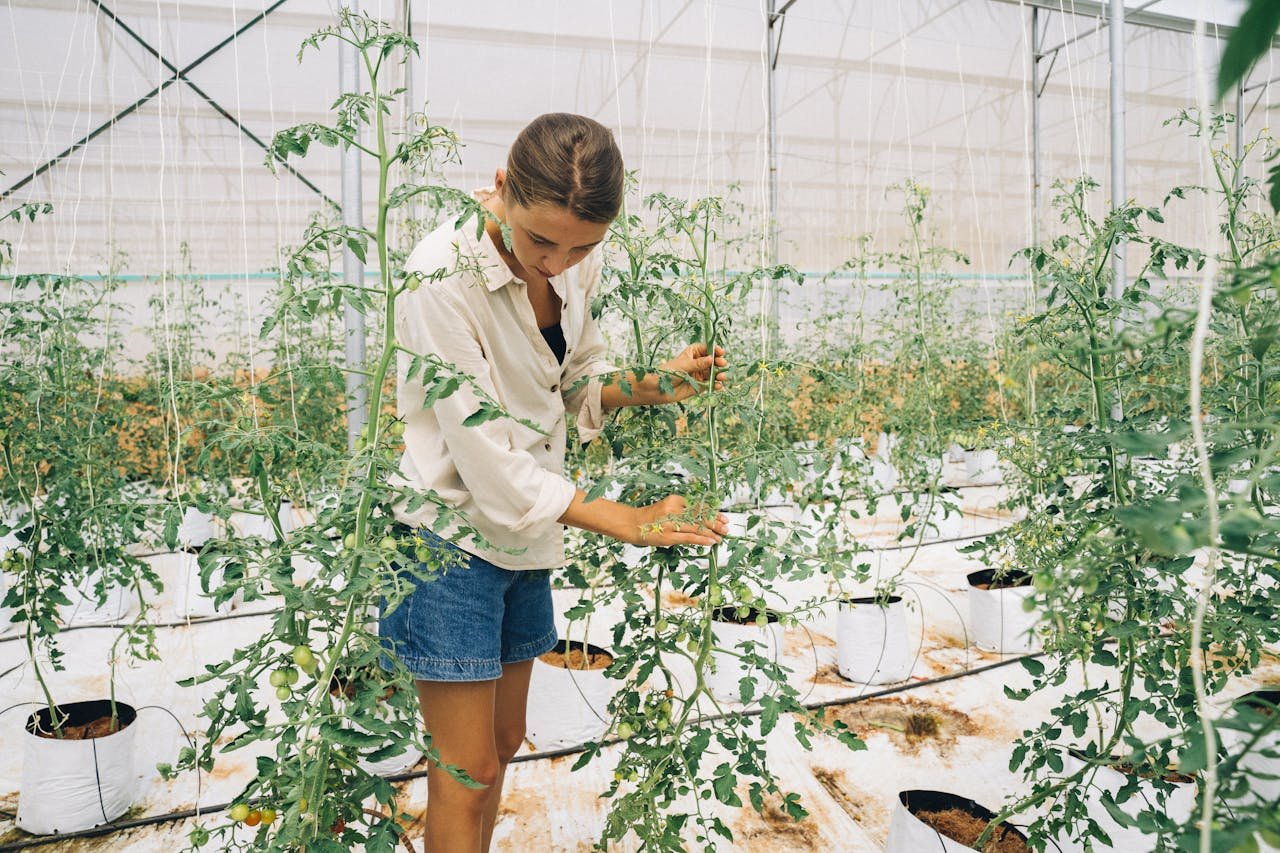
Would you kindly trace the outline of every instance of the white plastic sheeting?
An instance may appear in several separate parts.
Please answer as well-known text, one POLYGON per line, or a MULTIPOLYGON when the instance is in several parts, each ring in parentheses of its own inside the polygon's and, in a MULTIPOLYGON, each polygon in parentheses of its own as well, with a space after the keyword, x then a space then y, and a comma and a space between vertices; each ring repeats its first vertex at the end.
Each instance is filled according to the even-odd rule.
MULTIPOLYGON (((112 251, 123 253, 123 271, 145 275, 189 267, 200 274, 255 274, 277 264, 280 246, 296 241, 321 198, 294 176, 271 177, 249 132, 263 141, 290 123, 323 119, 338 90, 336 49, 331 43, 296 60, 302 38, 334 20, 335 0, 103 0, 8 0, 0 8, 1 193, 105 123, 107 129, 5 200, 51 200, 57 209, 49 221, 19 228, 18 269, 90 273, 107 269, 112 251), (150 93, 173 73, 118 24, 125 24, 177 69, 185 69, 266 10, 266 17, 191 69, 187 78, 236 120, 229 120, 184 81, 171 84, 111 125, 111 118, 150 93)), ((874 232, 879 246, 892 246, 903 234, 899 195, 888 189, 910 177, 931 188, 939 242, 967 253, 976 274, 1007 273, 1010 255, 1029 240, 1031 208, 1029 4, 992 0, 797 0, 786 13, 777 68, 781 259, 807 270, 828 270, 851 258, 854 234, 874 232)), ((488 182, 515 133, 533 116, 552 109, 585 113, 616 129, 630 166, 639 170, 643 190, 716 195, 737 184, 746 224, 760 232, 766 203, 765 19, 762 0, 655 0, 611 2, 496 0, 481 7, 465 0, 364 1, 362 9, 403 24, 406 4, 423 54, 410 73, 413 102, 462 136, 463 164, 446 168, 446 179, 463 188, 488 182)), ((1158 203, 1171 187, 1199 180, 1194 142, 1165 121, 1194 101, 1191 35, 1129 24, 1127 46, 1129 193, 1144 203, 1158 203)), ((1105 184, 1096 204, 1106 205, 1108 62, 1105 26, 1089 14, 1040 11, 1046 47, 1084 35, 1059 51, 1044 89, 1042 131, 1046 183, 1087 172, 1105 184)), ((1146 13, 1207 14, 1229 25, 1243 6, 1238 0, 1133 2, 1146 13)), ((296 165, 329 198, 339 197, 339 154, 324 150, 296 165)), ((1193 201, 1166 225, 1171 238, 1204 242, 1193 201)), ((1262 84, 1246 95, 1250 133, 1265 126, 1273 88, 1262 84)), ((1275 52, 1252 73, 1251 86, 1275 77, 1275 52)), ((1217 61, 1217 40, 1205 53, 1217 61)))

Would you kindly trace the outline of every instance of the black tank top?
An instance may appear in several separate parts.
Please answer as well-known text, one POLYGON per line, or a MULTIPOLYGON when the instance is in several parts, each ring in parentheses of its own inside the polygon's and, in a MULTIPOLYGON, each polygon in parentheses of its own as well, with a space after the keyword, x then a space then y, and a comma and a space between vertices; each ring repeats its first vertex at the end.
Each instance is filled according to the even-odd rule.
POLYGON ((545 328, 541 328, 540 331, 546 342, 559 363, 563 365, 565 358, 567 345, 560 322, 553 325, 545 328))

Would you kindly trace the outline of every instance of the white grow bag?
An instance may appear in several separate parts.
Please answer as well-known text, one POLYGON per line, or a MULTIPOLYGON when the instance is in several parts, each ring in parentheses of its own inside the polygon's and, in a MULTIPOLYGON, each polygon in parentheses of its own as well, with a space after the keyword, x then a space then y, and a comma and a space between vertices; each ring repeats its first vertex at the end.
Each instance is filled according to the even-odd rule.
MULTIPOLYGON (((1095 838, 1089 837, 1094 853, 1111 850, 1121 853, 1147 853, 1156 849, 1156 836, 1147 834, 1135 827, 1119 827, 1102 802, 1102 792, 1109 792, 1113 797, 1128 781, 1122 772, 1103 765, 1092 778, 1092 785, 1085 795, 1087 811, 1091 819, 1100 826, 1112 841, 1111 847, 1095 838)), ((1183 824, 1189 820, 1195 807, 1196 797, 1196 784, 1192 782, 1179 783, 1160 807, 1153 783, 1146 782, 1139 785, 1138 792, 1124 802, 1116 804, 1122 812, 1134 818, 1141 812, 1156 809, 1163 811, 1174 823, 1183 824)), ((1066 853, 1083 853, 1088 848, 1075 840, 1065 837, 1057 840, 1058 848, 1066 853)), ((1064 770, 1066 774, 1077 773, 1086 763, 1072 751, 1064 757, 1064 770)))
MULTIPOLYGON (((213 595, 204 592, 201 582, 198 554, 192 551, 180 551, 172 554, 171 558, 177 562, 174 589, 174 612, 180 619, 209 617, 229 613, 235 605, 234 596, 215 607, 213 595)), ((224 571, 222 566, 216 566, 211 573, 208 586, 211 591, 218 589, 224 583, 224 571)))
POLYGON ((95 592, 96 578, 86 577, 77 584, 68 584, 61 590, 70 603, 59 607, 59 615, 64 625, 70 626, 107 624, 122 621, 129 615, 134 598, 132 588, 113 585, 107 588, 105 601, 99 605, 95 592))
MULTIPOLYGON (((49 721, 48 708, 42 708, 29 717, 23 737, 23 771, 16 822, 18 827, 29 833, 43 835, 81 831, 112 821, 127 811, 134 801, 136 782, 133 765, 136 712, 131 706, 117 701, 116 706, 122 729, 100 738, 77 740, 38 737, 33 732, 37 718, 47 729, 49 721)), ((110 713, 110 704, 106 699, 59 705, 60 710, 69 715, 69 724, 84 723, 110 713)))
MULTIPOLYGON (((600 739, 607 731, 609 718, 608 705, 615 690, 614 682, 606 678, 603 669, 578 669, 552 665, 539 658, 534 661, 531 674, 526 717, 526 737, 540 751, 561 749, 600 739)), ((582 651, 582 642, 561 640, 554 651, 564 654, 566 649, 582 651)), ((612 655, 606 650, 588 643, 586 649, 589 655, 612 655)))
POLYGON ((998 451, 991 449, 965 451, 964 458, 966 478, 971 485, 997 485, 1003 481, 998 451))
POLYGON ((184 548, 200 548, 216 535, 214 516, 212 512, 202 511, 190 505, 185 510, 177 531, 177 543, 184 548))
MULTIPOLYGON (((758 697, 772 691, 773 681, 755 667, 742 660, 740 644, 747 642, 754 644, 754 653, 776 663, 781 652, 783 635, 775 613, 767 613, 768 625, 762 628, 752 621, 742 625, 729 620, 735 609, 731 607, 720 607, 713 611, 712 631, 716 648, 711 655, 711 671, 707 673, 706 684, 712 695, 722 702, 741 702, 741 679, 750 676, 756 680, 754 696, 758 697)), ((755 611, 747 618, 754 621, 755 611)))
MULTIPOLYGON (((240 536, 245 538, 252 537, 259 537, 269 542, 275 541, 276 537, 275 531, 264 511, 255 513, 249 512, 239 512, 234 514, 232 518, 233 525, 240 536)), ((296 527, 292 503, 288 500, 281 500, 278 518, 281 529, 286 536, 296 527)))
POLYGON ((1003 654, 1023 654, 1038 651, 1041 642, 1035 631, 1040 618, 1037 611, 1026 612, 1023 602, 1035 592, 1029 585, 995 589, 979 589, 977 584, 990 584, 995 573, 991 568, 971 573, 967 576, 970 619, 968 629, 971 642, 978 648, 1003 654))
MULTIPOLYGON (((1249 777, 1249 791, 1240 801, 1244 806, 1277 801, 1280 797, 1280 730, 1272 729, 1269 733, 1261 737, 1239 761, 1238 770, 1249 777)), ((1243 749, 1251 738, 1251 733, 1234 729, 1221 728, 1220 733, 1224 744, 1233 752, 1243 749)), ((1280 705, 1280 688, 1255 691, 1236 700, 1237 704, 1246 703, 1251 696, 1273 705, 1280 705)))
POLYGON ((875 597, 855 598, 841 601, 837 619, 838 671, 842 677, 861 684, 880 684, 904 681, 909 676, 912 660, 907 632, 905 606, 900 596, 892 596, 884 606, 878 603, 875 597))
MULTIPOLYGON (((983 820, 989 821, 996 816, 988 809, 970 799, 949 793, 926 790, 910 790, 899 793, 894 807, 884 853, 973 853, 973 848, 944 836, 914 816, 913 811, 941 811, 953 808, 964 810, 983 820)), ((1006 826, 1005 832, 1025 840, 1025 836, 1015 828, 1006 826)))

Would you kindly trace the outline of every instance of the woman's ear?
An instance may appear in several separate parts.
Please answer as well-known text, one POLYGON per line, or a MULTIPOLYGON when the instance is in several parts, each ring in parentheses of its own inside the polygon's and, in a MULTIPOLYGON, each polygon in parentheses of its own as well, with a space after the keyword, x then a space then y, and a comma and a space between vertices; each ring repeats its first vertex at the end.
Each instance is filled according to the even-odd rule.
POLYGON ((502 192, 505 181, 505 169, 501 168, 497 168, 495 174, 494 182, 495 192, 500 193, 502 192))

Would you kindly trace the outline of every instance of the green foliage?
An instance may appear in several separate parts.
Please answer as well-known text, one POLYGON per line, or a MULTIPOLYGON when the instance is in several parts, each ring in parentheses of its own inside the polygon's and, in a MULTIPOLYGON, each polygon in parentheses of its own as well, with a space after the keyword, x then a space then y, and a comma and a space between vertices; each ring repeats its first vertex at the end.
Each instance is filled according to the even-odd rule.
MULTIPOLYGON (((0 388, 6 414, 0 422, 0 538, 5 542, 1 565, 9 584, 2 605, 13 609, 11 620, 21 626, 30 664, 43 693, 56 732, 61 736, 61 716, 44 674, 43 655, 55 671, 64 668, 64 656, 56 641, 66 609, 73 603, 100 606, 123 590, 140 604, 137 618, 123 629, 106 662, 114 671, 120 647, 133 658, 154 658, 154 634, 145 621, 145 589, 158 592, 161 584, 149 565, 128 552, 152 517, 126 478, 114 432, 120 411, 106 402, 104 391, 118 361, 119 329, 110 323, 116 278, 93 284, 75 278, 51 275, 15 275, 8 300, 0 304, 0 326, 4 331, 6 357, 0 364, 0 388)), ((29 210, 48 210, 44 205, 27 205, 29 210)))

